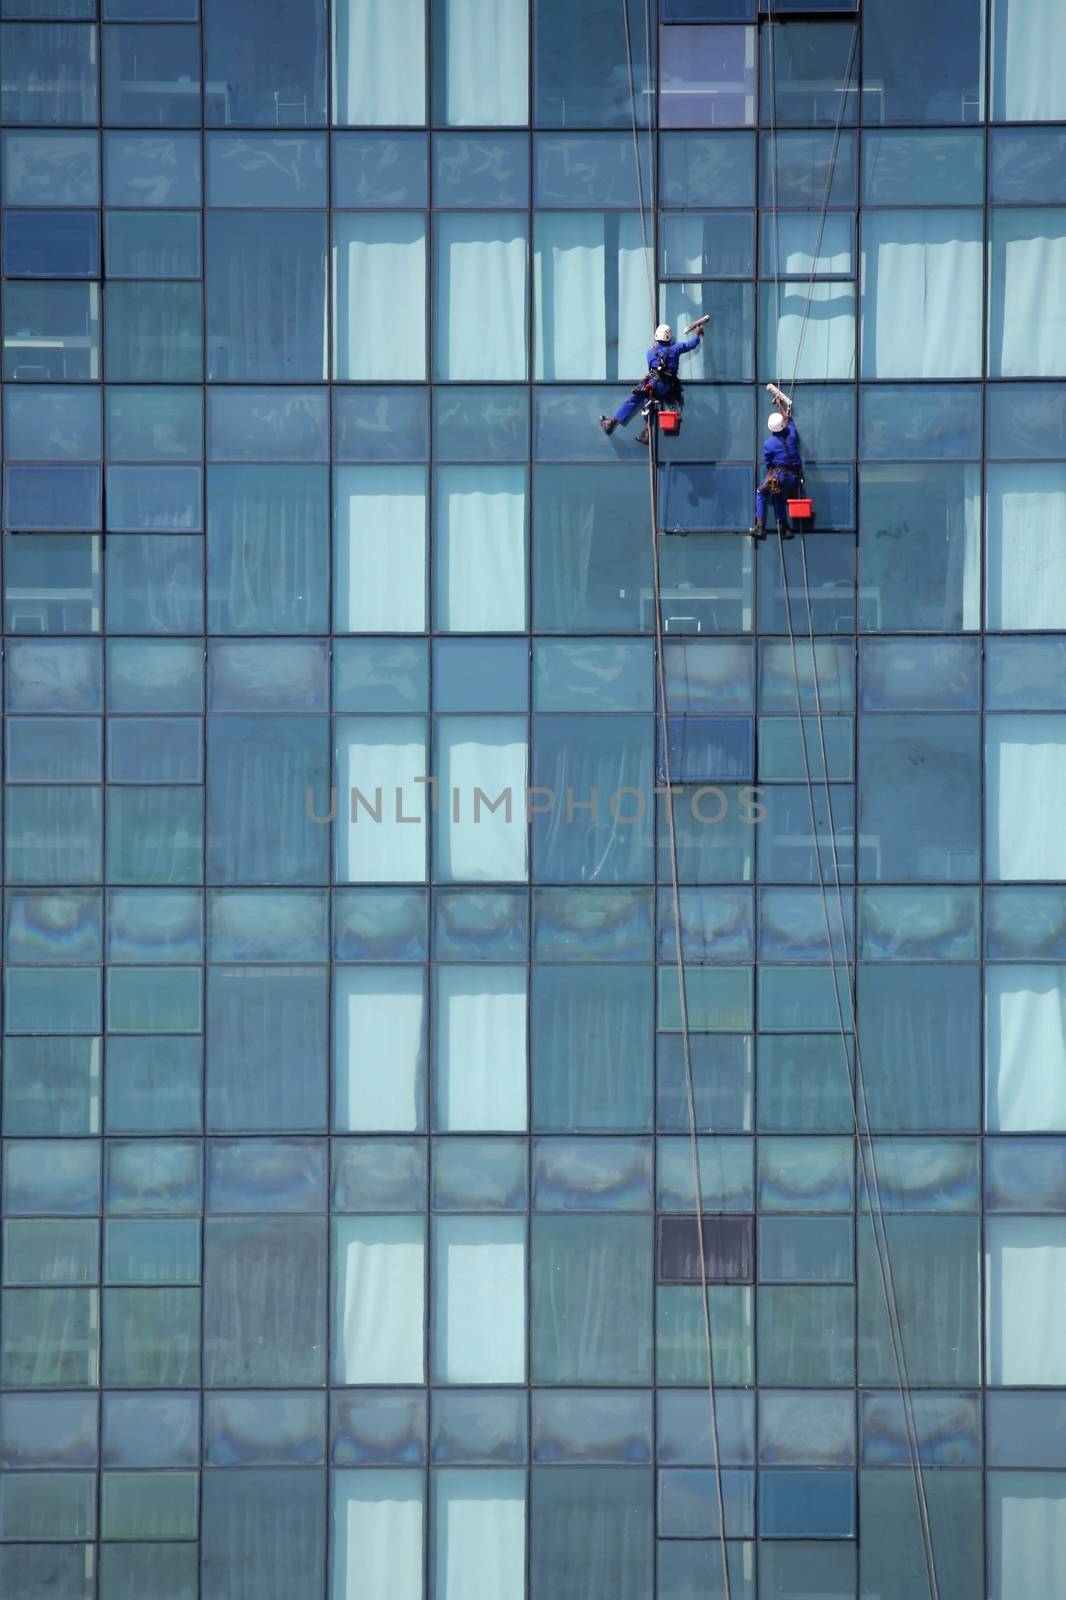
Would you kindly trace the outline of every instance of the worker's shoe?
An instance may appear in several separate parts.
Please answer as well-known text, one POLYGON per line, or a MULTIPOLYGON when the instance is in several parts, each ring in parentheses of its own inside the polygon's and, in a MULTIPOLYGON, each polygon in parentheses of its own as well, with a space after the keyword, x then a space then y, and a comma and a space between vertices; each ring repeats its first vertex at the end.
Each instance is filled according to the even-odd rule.
POLYGON ((764 520, 758 518, 750 531, 752 538, 757 541, 764 540, 766 536, 764 520))
POLYGON ((647 444, 650 439, 649 427, 646 423, 635 437, 635 441, 639 444, 647 444))
POLYGON ((618 425, 616 419, 602 415, 599 418, 599 425, 606 435, 610 436, 618 425))
POLYGON ((780 536, 782 540, 788 540, 794 538, 794 532, 791 526, 787 524, 783 524, 780 528, 780 536))

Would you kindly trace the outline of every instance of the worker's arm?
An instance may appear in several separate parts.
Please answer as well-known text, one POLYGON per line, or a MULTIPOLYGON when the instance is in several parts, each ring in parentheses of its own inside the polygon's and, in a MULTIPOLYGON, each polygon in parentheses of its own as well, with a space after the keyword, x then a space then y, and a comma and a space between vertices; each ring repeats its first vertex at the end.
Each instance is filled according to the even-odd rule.
POLYGON ((672 348, 672 354, 679 356, 690 352, 699 346, 704 331, 701 328, 697 333, 690 338, 686 340, 676 342, 672 348))

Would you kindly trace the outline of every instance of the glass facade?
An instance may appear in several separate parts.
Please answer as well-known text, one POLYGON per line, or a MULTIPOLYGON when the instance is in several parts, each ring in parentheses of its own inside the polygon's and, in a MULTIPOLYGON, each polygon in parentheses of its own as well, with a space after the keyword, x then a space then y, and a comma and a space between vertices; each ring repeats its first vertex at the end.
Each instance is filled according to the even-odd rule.
POLYGON ((4 712, 0 1338, 0 1594, 21 1600, 1066 1600, 1066 454, 1066 80, 1055 66, 1056 0, 543 0, 0 0, 4 712), (652 325, 707 314, 708 338, 687 359, 684 431, 646 451, 595 426, 640 375, 652 325), (816 519, 792 545, 747 540, 770 379, 792 392, 816 519))

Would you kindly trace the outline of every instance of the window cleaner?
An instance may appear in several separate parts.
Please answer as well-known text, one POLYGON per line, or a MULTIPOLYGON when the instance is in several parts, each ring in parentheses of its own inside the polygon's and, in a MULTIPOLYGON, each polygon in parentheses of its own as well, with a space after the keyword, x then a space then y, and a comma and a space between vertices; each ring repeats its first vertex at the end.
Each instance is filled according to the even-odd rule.
POLYGON ((750 533, 757 541, 765 538, 765 521, 768 501, 772 501, 781 539, 794 537, 788 513, 793 506, 805 508, 796 515, 810 515, 810 502, 788 497, 803 487, 803 468, 796 426, 792 418, 792 402, 775 384, 769 383, 765 386, 781 409, 772 411, 766 421, 769 433, 763 444, 763 463, 766 470, 755 496, 755 524, 750 533))
POLYGON ((647 419, 636 440, 639 444, 649 442, 650 417, 663 406, 679 411, 683 403, 683 392, 678 372, 679 358, 699 346, 709 316, 704 315, 684 331, 691 336, 675 343, 670 325, 662 324, 655 329, 655 343, 647 352, 648 374, 622 403, 613 417, 600 416, 599 425, 609 437, 618 425, 624 426, 642 405, 647 419))

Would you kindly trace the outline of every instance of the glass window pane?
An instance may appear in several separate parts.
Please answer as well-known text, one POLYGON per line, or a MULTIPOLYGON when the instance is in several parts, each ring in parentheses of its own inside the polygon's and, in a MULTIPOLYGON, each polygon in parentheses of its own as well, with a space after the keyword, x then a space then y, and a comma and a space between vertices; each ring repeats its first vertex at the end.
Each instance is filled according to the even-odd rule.
POLYGON ((866 9, 863 32, 863 121, 878 123, 956 123, 981 121, 983 117, 983 75, 984 8, 981 0, 951 0, 933 10, 921 0, 894 0, 889 4, 877 0, 866 9))
POLYGON ((437 53, 436 118, 450 126, 490 127, 528 121, 529 0, 436 0, 435 17, 446 43, 437 53), (485 71, 485 60, 492 60, 492 71, 485 71))
POLYGON ((734 127, 751 126, 755 120, 755 30, 750 28, 673 27, 660 29, 660 119, 663 127, 686 128, 734 127))
POLYGON ((919 204, 973 205, 983 201, 984 148, 980 131, 955 131, 944 129, 928 132, 893 129, 884 131, 869 129, 863 135, 862 184, 864 204, 909 205, 919 204))
POLYGON ((256 126, 319 126, 325 123, 326 95, 326 0, 313 0, 295 12, 286 0, 205 0, 204 45, 207 90, 204 116, 209 126, 235 123, 256 126))
POLYGON ((1059 376, 1066 374, 1066 330, 1044 314, 1043 308, 1066 263, 1066 208, 1025 208, 995 209, 990 212, 989 372, 992 377, 1059 376))
POLYGON ((423 379, 426 375, 425 322, 426 278, 426 219, 421 213, 369 212, 335 214, 333 221, 334 329, 334 377, 341 380, 366 379, 423 379), (382 325, 389 328, 388 339, 368 337, 362 308, 373 303, 382 325))
POLYGON ((436 217, 434 292, 436 327, 434 376, 441 379, 493 381, 522 380, 526 378, 527 266, 527 221, 521 213, 441 213, 436 217))
POLYGON ((862 376, 882 378, 917 377, 958 378, 980 376, 983 278, 983 215, 975 211, 867 211, 863 213, 862 376))
POLYGON ((426 24, 424 0, 397 0, 383 8, 373 0, 332 0, 333 119, 337 124, 396 125, 419 124, 425 122, 426 24))
MULTIPOLYGON (((326 229, 323 215, 292 214, 280 229, 273 216, 259 212, 208 213, 206 231, 206 271, 207 367, 209 381, 311 382, 325 378, 326 323, 326 229)), ((261 17, 256 26, 257 35, 266 23, 261 17)))

